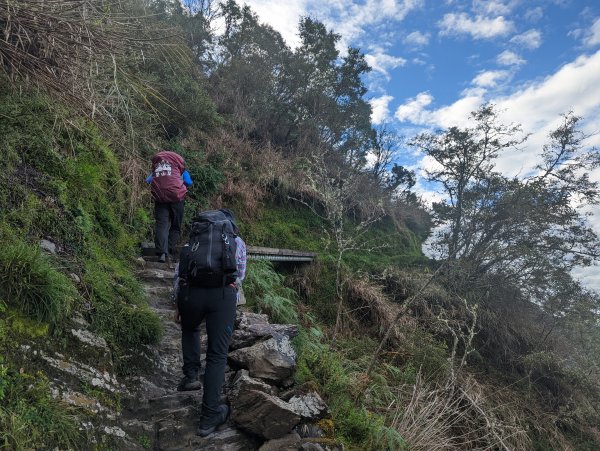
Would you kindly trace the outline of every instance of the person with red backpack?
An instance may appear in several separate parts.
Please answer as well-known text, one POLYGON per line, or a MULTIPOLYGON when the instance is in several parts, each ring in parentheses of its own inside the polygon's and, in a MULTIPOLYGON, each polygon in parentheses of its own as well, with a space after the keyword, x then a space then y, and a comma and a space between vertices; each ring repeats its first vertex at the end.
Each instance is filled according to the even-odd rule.
POLYGON ((191 228, 189 243, 182 248, 179 262, 175 271, 174 294, 177 301, 177 320, 181 323, 182 337, 183 371, 184 375, 178 387, 178 391, 197 390, 201 388, 200 375, 201 364, 200 333, 200 325, 205 319, 208 338, 206 353, 206 363, 203 381, 203 395, 200 422, 197 432, 199 436, 207 436, 227 420, 229 413, 229 406, 221 401, 221 393, 227 360, 230 339, 234 329, 238 293, 246 273, 246 245, 240 237, 233 213, 227 209, 202 212, 194 219, 191 228))
POLYGON ((173 151, 161 151, 152 157, 152 172, 145 181, 150 184, 151 193, 155 203, 155 247, 160 262, 166 262, 169 255, 173 255, 180 236, 184 210, 184 200, 189 186, 193 183, 190 175, 186 169, 183 157, 173 151))

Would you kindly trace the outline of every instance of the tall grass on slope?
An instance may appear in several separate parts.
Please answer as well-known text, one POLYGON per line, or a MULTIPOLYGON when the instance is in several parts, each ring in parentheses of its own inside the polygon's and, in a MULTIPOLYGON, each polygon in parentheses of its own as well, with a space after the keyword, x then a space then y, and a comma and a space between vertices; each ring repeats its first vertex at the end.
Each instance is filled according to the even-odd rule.
POLYGON ((63 318, 67 317, 79 296, 77 291, 68 277, 61 273, 53 267, 48 257, 42 254, 38 247, 19 241, 9 244, 4 242, 0 256, 0 295, 9 305, 38 320, 52 324, 58 324, 63 318))
POLYGON ((275 271, 271 262, 267 261, 256 261, 249 264, 247 273, 248 275, 244 284, 244 290, 250 305, 260 312, 268 314, 273 321, 298 324, 298 315, 295 300, 296 295, 295 291, 283 285, 285 277, 275 271))

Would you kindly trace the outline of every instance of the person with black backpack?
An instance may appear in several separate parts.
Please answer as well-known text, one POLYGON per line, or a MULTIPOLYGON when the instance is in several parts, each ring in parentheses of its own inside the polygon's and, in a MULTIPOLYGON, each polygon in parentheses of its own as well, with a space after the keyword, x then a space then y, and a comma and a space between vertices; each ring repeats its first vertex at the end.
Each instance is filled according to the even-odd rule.
POLYGON ((182 338, 183 368, 184 376, 178 387, 179 391, 196 390, 201 388, 200 377, 200 324, 205 319, 208 338, 206 354, 206 364, 203 382, 204 387, 200 423, 197 433, 202 436, 208 435, 227 420, 230 408, 221 401, 221 391, 223 383, 230 339, 233 332, 236 313, 237 296, 246 272, 246 245, 239 236, 233 213, 228 208, 215 211, 201 212, 193 221, 189 241, 182 249, 179 263, 176 269, 176 279, 175 284, 177 304, 177 319, 181 322, 182 338))
POLYGON ((145 180, 150 186, 152 196, 155 202, 155 247, 160 262, 166 262, 168 256, 174 253, 179 240, 184 211, 184 201, 188 187, 192 185, 192 179, 185 167, 185 160, 178 154, 171 151, 161 151, 152 157, 152 172, 145 180))

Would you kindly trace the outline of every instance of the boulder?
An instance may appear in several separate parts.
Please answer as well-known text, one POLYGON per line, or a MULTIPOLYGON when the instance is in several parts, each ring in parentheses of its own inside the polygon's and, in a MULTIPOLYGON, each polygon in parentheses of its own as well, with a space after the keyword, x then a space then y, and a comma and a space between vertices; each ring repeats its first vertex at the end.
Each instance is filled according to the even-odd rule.
POLYGON ((261 391, 262 392, 273 395, 275 394, 275 389, 271 386, 259 380, 252 378, 247 370, 243 369, 237 372, 233 381, 229 397, 231 399, 237 398, 241 392, 251 390, 261 391))
POLYGON ((247 324, 235 330, 232 336, 230 347, 231 350, 236 350, 241 348, 250 346, 278 335, 283 335, 293 339, 299 332, 298 326, 294 325, 272 324, 247 324))
POLYGON ((236 398, 232 399, 232 420, 241 428, 267 439, 274 439, 282 437, 290 433, 295 426, 300 422, 300 416, 293 410, 289 404, 276 397, 260 391, 251 389, 241 391, 236 398))
POLYGON ((256 344, 250 347, 236 350, 229 354, 229 361, 231 365, 236 368, 245 369, 249 370, 250 376, 259 378, 278 385, 288 386, 296 368, 296 355, 287 336, 279 335, 267 340, 256 344))
POLYGON ((240 310, 238 310, 235 322, 236 329, 246 328, 250 325, 255 324, 269 324, 269 319, 267 315, 248 312, 244 312, 240 310))
POLYGON ((313 391, 309 393, 292 397, 288 402, 292 406, 293 410, 306 420, 317 420, 326 417, 329 413, 328 407, 318 393, 313 391))
POLYGON ((48 240, 44 239, 42 239, 39 244, 41 249, 53 255, 57 253, 57 245, 54 243, 48 240))

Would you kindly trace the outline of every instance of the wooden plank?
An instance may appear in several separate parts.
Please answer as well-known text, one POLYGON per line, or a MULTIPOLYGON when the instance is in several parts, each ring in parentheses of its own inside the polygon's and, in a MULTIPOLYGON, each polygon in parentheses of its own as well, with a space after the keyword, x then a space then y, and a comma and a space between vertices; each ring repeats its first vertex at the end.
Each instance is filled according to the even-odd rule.
MULTIPOLYGON (((312 261, 318 254, 314 252, 310 252, 286 249, 271 248, 256 246, 247 246, 248 259, 263 259, 277 261, 312 261)), ((156 256, 156 249, 153 247, 146 246, 148 247, 142 247, 142 256, 156 256)), ((179 252, 180 248, 178 247, 177 251, 179 252)))
POLYGON ((313 252, 302 251, 286 249, 275 248, 271 248, 255 246, 248 246, 247 249, 248 254, 283 256, 311 257, 314 258, 317 254, 313 252))

